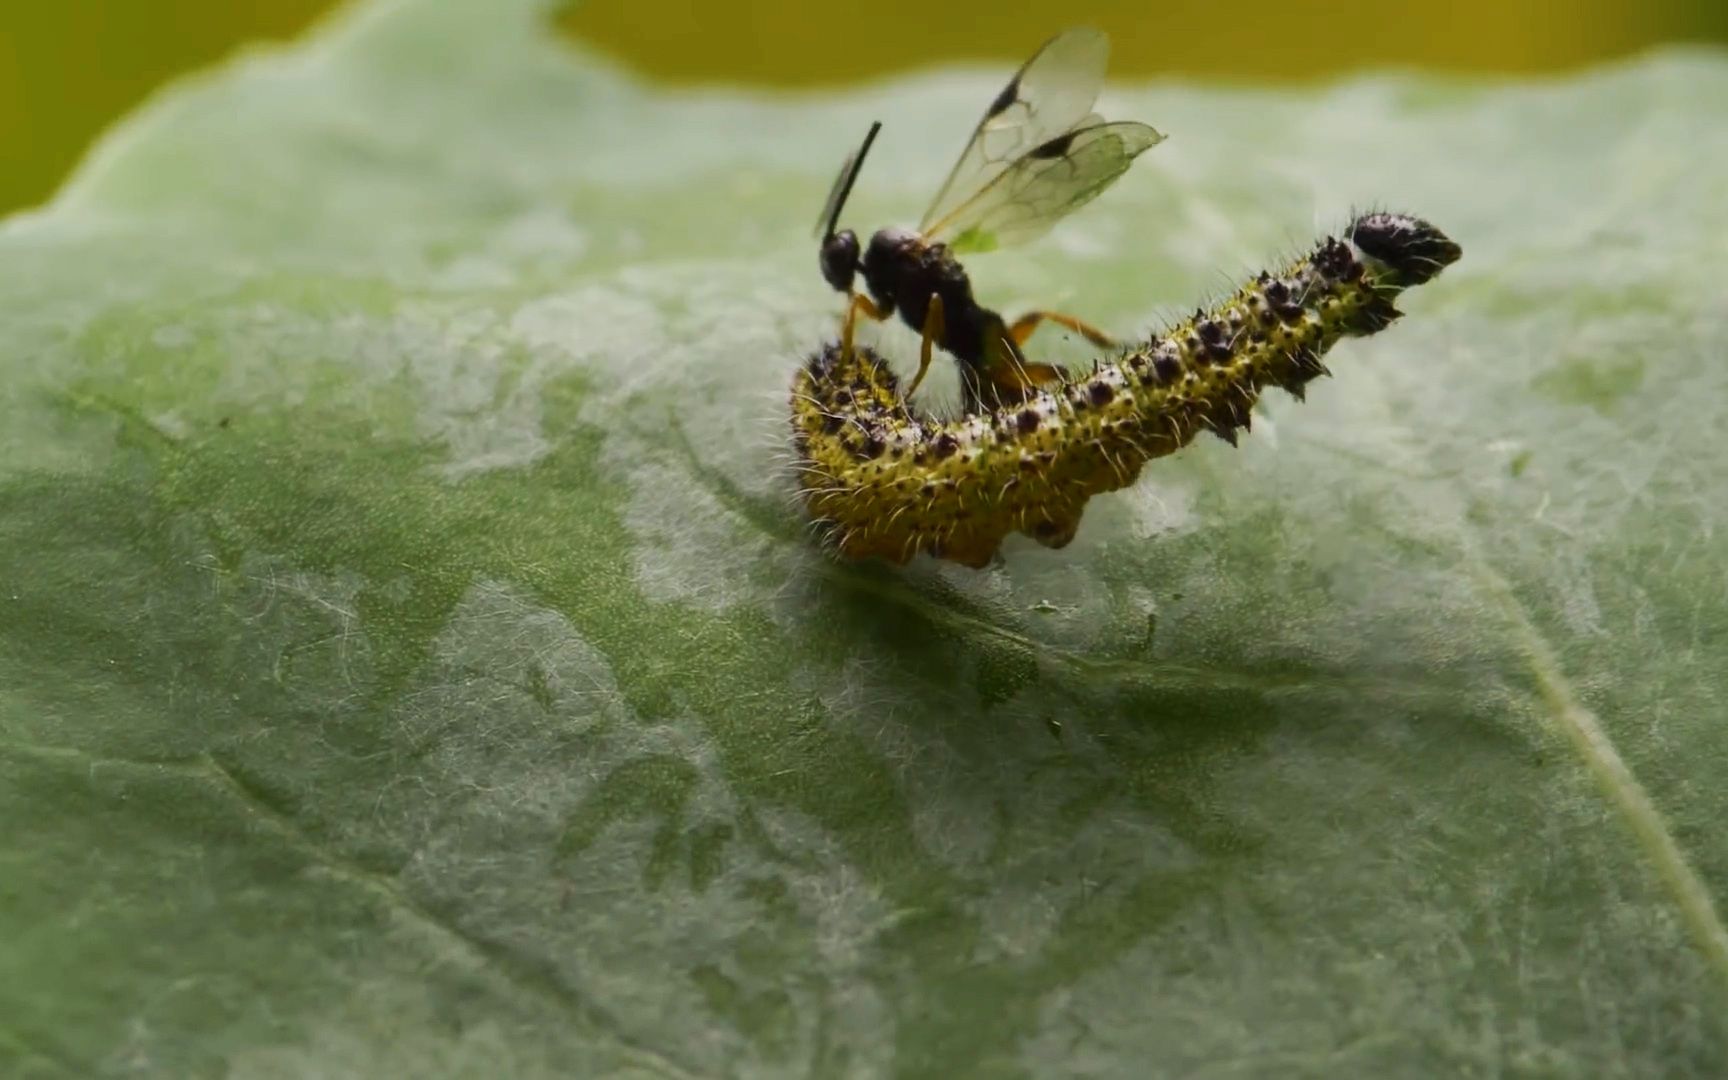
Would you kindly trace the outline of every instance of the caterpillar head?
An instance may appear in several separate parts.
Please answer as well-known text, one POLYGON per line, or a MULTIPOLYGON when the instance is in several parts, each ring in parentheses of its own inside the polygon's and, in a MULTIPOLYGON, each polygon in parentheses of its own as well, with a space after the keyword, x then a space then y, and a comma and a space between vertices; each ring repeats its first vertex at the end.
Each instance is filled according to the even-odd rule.
POLYGON ((1349 240, 1362 254, 1384 265, 1396 274, 1401 284, 1407 286, 1418 285, 1429 281, 1461 256, 1461 247, 1428 221, 1408 215, 1386 212, 1376 212, 1360 216, 1350 227, 1349 240))

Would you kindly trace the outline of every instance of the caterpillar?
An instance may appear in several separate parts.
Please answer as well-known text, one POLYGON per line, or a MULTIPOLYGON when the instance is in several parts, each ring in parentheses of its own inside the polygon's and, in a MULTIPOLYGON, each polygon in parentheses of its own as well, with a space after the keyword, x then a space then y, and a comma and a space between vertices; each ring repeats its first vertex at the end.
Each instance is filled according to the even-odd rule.
POLYGON ((790 423, 799 496, 818 535, 839 556, 904 564, 920 552, 976 569, 990 565, 1007 535, 1018 532, 1051 549, 1072 541, 1089 498, 1133 484, 1147 461, 1173 453, 1207 430, 1235 446, 1263 389, 1273 385, 1302 400, 1308 382, 1328 372, 1322 358, 1341 338, 1375 335, 1402 315, 1393 302, 1403 290, 1431 280, 1461 256, 1461 248, 1432 224, 1408 215, 1375 211, 1355 218, 1341 238, 1328 237, 1275 273, 1262 272, 1227 299, 1105 362, 1030 390, 1024 400, 947 419, 928 416, 907 400, 882 356, 862 345, 826 344, 795 372, 790 392, 790 423))

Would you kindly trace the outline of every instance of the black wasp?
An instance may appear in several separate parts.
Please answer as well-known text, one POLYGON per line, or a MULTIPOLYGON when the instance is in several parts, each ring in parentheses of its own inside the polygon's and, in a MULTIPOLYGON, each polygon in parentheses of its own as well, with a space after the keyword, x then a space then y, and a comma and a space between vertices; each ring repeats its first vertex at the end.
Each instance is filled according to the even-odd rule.
POLYGON ((842 348, 850 350, 857 316, 886 320, 898 310, 906 323, 923 334, 919 368, 906 394, 918 388, 928 368, 934 344, 961 360, 962 388, 967 409, 1024 400, 1035 387, 1060 376, 1053 366, 1027 362, 1020 348, 1044 320, 1068 327, 1103 347, 1113 344, 1109 336, 1069 314, 1035 310, 1008 324, 998 313, 977 303, 957 253, 982 252, 1042 236, 1059 219, 1096 197, 1127 170, 1135 157, 1164 139, 1154 128, 1137 122, 1106 122, 1091 110, 1103 85, 1108 56, 1108 38, 1097 30, 1076 27, 1051 39, 1020 69, 990 105, 917 229, 887 228, 876 232, 860 258, 860 243, 853 230, 837 230, 839 216, 881 123, 873 123, 861 146, 843 164, 817 225, 823 278, 850 298, 843 321, 842 348), (853 292, 855 276, 861 272, 869 295, 853 292))

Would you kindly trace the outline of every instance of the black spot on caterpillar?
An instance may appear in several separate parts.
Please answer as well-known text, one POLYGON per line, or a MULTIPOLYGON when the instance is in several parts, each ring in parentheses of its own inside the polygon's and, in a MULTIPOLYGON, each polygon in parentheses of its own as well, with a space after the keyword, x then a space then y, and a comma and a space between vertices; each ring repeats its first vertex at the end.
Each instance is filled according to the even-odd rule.
POLYGON ((1235 445, 1262 390, 1274 385, 1301 399, 1308 381, 1328 372, 1321 359, 1341 338, 1379 333, 1401 315, 1393 303, 1402 290, 1429 281, 1461 256, 1460 247, 1427 221, 1401 214, 1373 213, 1356 218, 1342 239, 1329 237, 1276 273, 1262 273, 1222 303, 1083 374, 1067 373, 1015 406, 943 420, 924 415, 907 401, 887 364, 870 349, 829 344, 797 371, 791 389, 791 424, 801 499, 823 539, 842 556, 904 562, 921 552, 976 568, 989 564, 1008 533, 1019 532, 1055 549, 1072 541, 1089 498, 1133 484, 1145 462, 1178 450, 1206 430, 1235 445))

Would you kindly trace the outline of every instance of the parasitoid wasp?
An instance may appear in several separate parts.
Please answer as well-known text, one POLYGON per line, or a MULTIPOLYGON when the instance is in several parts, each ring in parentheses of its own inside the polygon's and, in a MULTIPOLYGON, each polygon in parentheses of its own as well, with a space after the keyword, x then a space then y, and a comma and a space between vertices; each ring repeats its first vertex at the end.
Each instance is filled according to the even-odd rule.
POLYGON ((840 215, 881 124, 873 123, 861 146, 844 161, 816 226, 824 280, 850 298, 843 319, 842 348, 849 353, 858 316, 886 321, 896 312, 922 336, 919 368, 906 394, 920 385, 937 344, 960 361, 964 406, 970 411, 1023 400, 1039 386, 1061 377, 1056 367, 1027 361, 1021 347, 1045 320, 1069 328, 1101 347, 1115 344, 1109 335, 1071 315, 1040 309, 1009 322, 974 299, 970 281, 955 254, 978 253, 1040 237, 1062 218, 1102 193, 1128 169, 1133 159, 1165 138, 1149 125, 1130 121, 1107 122, 1091 111, 1103 84, 1108 57, 1108 37, 1092 28, 1074 28, 1049 40, 1025 63, 991 103, 916 230, 888 227, 875 232, 865 250, 852 230, 838 230, 840 215), (868 293, 853 290, 860 273, 868 293))

